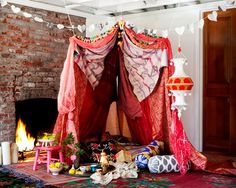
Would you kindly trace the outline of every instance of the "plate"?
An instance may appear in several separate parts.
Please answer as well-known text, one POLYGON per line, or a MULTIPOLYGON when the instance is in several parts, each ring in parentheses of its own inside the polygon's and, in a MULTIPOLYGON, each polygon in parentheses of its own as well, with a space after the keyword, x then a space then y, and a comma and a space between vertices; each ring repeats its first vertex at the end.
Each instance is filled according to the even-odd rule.
POLYGON ((90 177, 96 170, 99 166, 99 164, 97 163, 81 163, 79 169, 82 167, 86 168, 86 171, 82 174, 69 174, 69 170, 64 172, 65 176, 66 175, 78 177, 90 177), (92 170, 94 171, 91 171, 92 170))
POLYGON ((76 177, 90 177, 93 173, 92 172, 88 172, 81 174, 69 174, 69 172, 65 172, 62 174, 71 176, 76 177))

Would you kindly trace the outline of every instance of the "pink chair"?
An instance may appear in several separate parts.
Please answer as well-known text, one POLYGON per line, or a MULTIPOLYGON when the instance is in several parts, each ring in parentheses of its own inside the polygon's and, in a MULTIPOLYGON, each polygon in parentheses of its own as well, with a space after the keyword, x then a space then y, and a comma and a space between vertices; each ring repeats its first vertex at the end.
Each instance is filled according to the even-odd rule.
POLYGON ((37 146, 34 148, 36 151, 35 157, 34 161, 33 170, 36 170, 38 164, 42 163, 46 163, 47 165, 47 172, 49 172, 49 166, 51 161, 57 161, 64 162, 63 153, 62 155, 62 150, 61 146, 37 146), (43 159, 42 161, 40 158, 40 152, 42 151, 46 151, 47 153, 46 160, 43 159), (57 158, 52 158, 52 152, 54 151, 58 153, 59 153, 59 159, 57 158))

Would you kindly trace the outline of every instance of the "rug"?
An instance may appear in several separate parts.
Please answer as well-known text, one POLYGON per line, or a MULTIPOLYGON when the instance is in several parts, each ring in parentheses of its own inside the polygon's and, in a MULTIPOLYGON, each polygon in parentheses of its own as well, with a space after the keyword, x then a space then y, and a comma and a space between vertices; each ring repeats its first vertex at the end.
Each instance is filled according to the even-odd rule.
POLYGON ((138 179, 124 179, 120 178, 112 181, 112 182, 105 186, 101 186, 93 184, 91 179, 87 179, 76 181, 70 182, 63 184, 57 185, 57 187, 74 188, 90 187, 91 188, 99 187, 104 188, 167 188, 171 187, 178 188, 236 188, 236 177, 231 177, 213 174, 211 174, 204 172, 190 172, 185 175, 181 175, 178 173, 155 174, 151 174, 148 172, 141 172, 138 179))
POLYGON ((236 188, 236 177, 230 176, 226 176, 199 171, 195 171, 189 172, 185 175, 181 175, 180 173, 174 173, 152 174, 146 171, 139 172, 139 179, 124 179, 120 178, 116 180, 114 180, 106 186, 102 186, 93 184, 91 179, 83 177, 77 177, 61 174, 57 176, 54 176, 49 173, 46 173, 46 165, 41 165, 39 169, 35 171, 32 170, 33 162, 28 162, 26 163, 20 163, 13 165, 9 165, 4 167, 5 173, 1 172, 0 185, 6 185, 4 187, 54 187, 61 188, 65 187, 78 188, 82 187, 93 188, 94 187, 109 188, 167 188, 171 187, 180 188, 236 188), (8 186, 6 182, 10 184, 8 186))
POLYGON ((21 178, 16 176, 16 174, 12 173, 5 169, 0 167, 0 187, 14 188, 18 187, 22 188, 23 187, 45 187, 42 181, 34 179, 30 179, 32 178, 26 176, 22 177, 21 178))
POLYGON ((9 187, 39 187, 72 188, 80 188, 84 187, 91 188, 95 187, 108 188, 166 188, 172 187, 179 188, 230 188, 236 188, 236 177, 226 176, 216 174, 212 174, 201 171, 188 172, 186 175, 180 175, 179 173, 153 174, 144 171, 139 173, 139 179, 124 179, 120 178, 116 180, 114 180, 106 186, 102 186, 93 184, 91 179, 87 178, 81 178, 70 176, 65 175, 53 176, 47 173, 45 173, 46 169, 40 169, 36 171, 31 171, 26 165, 22 171, 22 168, 17 168, 18 173, 14 173, 14 170, 9 171, 6 173, 0 173, 1 176, 0 181, 0 186, 9 187), (26 174, 22 174, 23 171, 26 174), (41 179, 35 179, 38 178, 43 178, 41 179), (18 172, 21 171, 21 173, 18 172))
POLYGON ((33 168, 33 163, 32 161, 30 162, 25 162, 4 166, 4 170, 7 171, 7 169, 9 173, 13 174, 18 177, 25 178, 29 178, 36 181, 41 181, 41 184, 43 184, 43 186, 52 185, 63 184, 68 182, 77 181, 84 179, 86 178, 82 177, 77 177, 66 175, 61 174, 57 176, 52 175, 51 173, 47 173, 46 170, 46 165, 44 164, 39 165, 38 169, 35 171, 31 168, 33 168))

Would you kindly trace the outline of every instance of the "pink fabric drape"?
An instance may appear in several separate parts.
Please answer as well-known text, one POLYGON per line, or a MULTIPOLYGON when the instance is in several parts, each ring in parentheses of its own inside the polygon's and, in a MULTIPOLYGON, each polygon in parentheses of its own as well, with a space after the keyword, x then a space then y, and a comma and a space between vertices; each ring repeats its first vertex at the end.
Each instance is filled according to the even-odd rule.
MULTIPOLYGON (((79 140, 79 133, 80 121, 79 116, 84 99, 84 94, 85 96, 87 82, 85 79, 84 75, 81 74, 81 70, 78 70, 78 65, 76 65, 80 60, 80 53, 76 59, 73 53, 77 52, 79 46, 93 50, 94 49, 101 48, 105 45, 109 44, 114 38, 116 39, 118 28, 114 28, 108 35, 96 41, 92 44, 81 40, 75 37, 70 37, 70 43, 67 54, 67 57, 64 63, 63 69, 61 75, 60 87, 58 97, 58 108, 59 114, 53 132, 58 135, 61 141, 65 137, 67 133, 71 132, 74 136, 76 141, 79 140)), ((106 50, 102 52, 107 54, 106 50)), ((112 49, 107 49, 108 51, 112 49)))

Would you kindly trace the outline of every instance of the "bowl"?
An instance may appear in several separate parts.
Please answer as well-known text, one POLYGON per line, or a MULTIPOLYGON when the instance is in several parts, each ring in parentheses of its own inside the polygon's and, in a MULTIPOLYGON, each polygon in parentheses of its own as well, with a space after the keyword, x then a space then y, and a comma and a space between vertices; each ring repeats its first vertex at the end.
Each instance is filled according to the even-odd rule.
POLYGON ((82 171, 81 172, 85 173, 86 171, 86 166, 81 166, 78 168, 82 171))
POLYGON ((49 169, 53 176, 54 175, 58 175, 63 168, 64 167, 54 168, 50 168, 49 166, 49 169))
POLYGON ((96 172, 96 170, 98 167, 98 165, 97 164, 93 164, 90 166, 91 170, 90 168, 91 172, 96 172))
POLYGON ((56 140, 54 139, 38 139, 38 140, 41 144, 41 146, 48 147, 48 146, 52 146, 54 141, 56 140))

